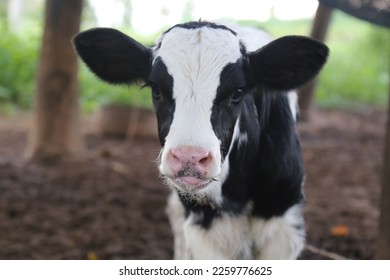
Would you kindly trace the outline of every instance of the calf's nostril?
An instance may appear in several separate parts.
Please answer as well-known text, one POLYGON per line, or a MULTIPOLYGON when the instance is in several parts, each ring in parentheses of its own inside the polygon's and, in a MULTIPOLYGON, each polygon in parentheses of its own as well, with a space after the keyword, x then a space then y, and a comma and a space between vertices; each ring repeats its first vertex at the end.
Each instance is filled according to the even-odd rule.
POLYGON ((209 165, 208 164, 211 160, 211 154, 208 154, 207 156, 200 159, 198 163, 203 166, 209 165))
POLYGON ((173 171, 176 172, 182 169, 184 164, 183 159, 179 156, 181 155, 176 153, 172 150, 168 155, 167 160, 168 164, 173 171))
POLYGON ((181 162, 180 158, 173 153, 171 153, 171 157, 173 161, 177 162, 181 162))

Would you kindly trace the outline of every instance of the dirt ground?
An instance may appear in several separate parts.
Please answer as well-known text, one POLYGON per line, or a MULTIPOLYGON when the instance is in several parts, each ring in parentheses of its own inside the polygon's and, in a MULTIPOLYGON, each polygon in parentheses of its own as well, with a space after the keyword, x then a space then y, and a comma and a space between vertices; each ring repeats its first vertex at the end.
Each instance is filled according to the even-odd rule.
MULTIPOLYGON (((86 132, 87 158, 81 161, 53 166, 42 166, 24 163, 23 157, 27 136, 27 116, 15 118, 0 118, 0 259, 172 259, 172 236, 164 209, 168 191, 159 180, 154 161, 159 151, 159 143, 154 139, 135 139, 127 142, 117 138, 104 138, 93 132, 88 121, 84 125, 86 132)), ((377 229, 381 163, 383 151, 383 140, 386 116, 384 110, 364 109, 358 113, 339 111, 318 111, 310 123, 300 123, 298 129, 300 134, 307 177, 305 187, 307 200, 305 211, 308 245, 313 246, 303 252, 301 259, 327 259, 324 255, 313 251, 312 247, 331 252, 350 259, 373 259, 378 231, 377 229)))

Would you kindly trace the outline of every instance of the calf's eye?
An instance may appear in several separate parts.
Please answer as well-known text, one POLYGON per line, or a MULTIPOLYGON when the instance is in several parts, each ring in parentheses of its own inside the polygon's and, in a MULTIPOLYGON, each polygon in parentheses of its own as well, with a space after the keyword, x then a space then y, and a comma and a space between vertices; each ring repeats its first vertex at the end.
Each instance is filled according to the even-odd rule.
POLYGON ((161 90, 155 85, 153 84, 149 84, 149 87, 150 85, 152 91, 152 95, 153 99, 157 99, 157 100, 161 98, 162 96, 161 90))
POLYGON ((160 99, 162 95, 160 90, 156 89, 152 89, 152 95, 154 99, 160 99))
POLYGON ((245 92, 246 91, 242 88, 240 88, 236 90, 231 97, 231 103, 234 103, 235 104, 240 102, 245 92))

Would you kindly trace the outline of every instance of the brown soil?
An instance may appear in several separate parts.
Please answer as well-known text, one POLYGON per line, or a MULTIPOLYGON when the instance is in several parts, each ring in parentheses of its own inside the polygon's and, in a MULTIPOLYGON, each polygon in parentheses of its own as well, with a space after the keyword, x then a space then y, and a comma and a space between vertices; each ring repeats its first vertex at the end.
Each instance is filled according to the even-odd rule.
MULTIPOLYGON (((172 236, 164 209, 168 191, 159 180, 154 161, 159 151, 159 143, 154 139, 125 141, 113 138, 104 138, 90 131, 86 138, 88 154, 87 159, 55 166, 43 166, 24 163, 23 158, 27 135, 25 117, 8 119, 0 117, 0 259, 170 259, 172 255, 172 236)), ((307 200, 305 211, 308 244, 352 259, 373 259, 378 231, 378 210, 383 142, 386 115, 384 111, 368 109, 356 113, 337 111, 321 111, 316 113, 312 122, 298 124, 307 174, 305 189, 307 200)), ((305 250, 301 259, 320 259, 327 257, 305 250)))

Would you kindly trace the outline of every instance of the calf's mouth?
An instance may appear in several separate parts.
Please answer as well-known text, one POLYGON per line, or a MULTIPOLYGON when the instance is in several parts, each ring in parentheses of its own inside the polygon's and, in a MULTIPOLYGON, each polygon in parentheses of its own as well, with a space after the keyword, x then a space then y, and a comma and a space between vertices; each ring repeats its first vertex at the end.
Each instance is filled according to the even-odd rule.
POLYGON ((175 185, 179 190, 186 192, 195 192, 206 187, 212 182, 217 180, 208 176, 207 172, 203 173, 193 167, 188 162, 178 173, 171 177, 167 177, 169 181, 175 185))

